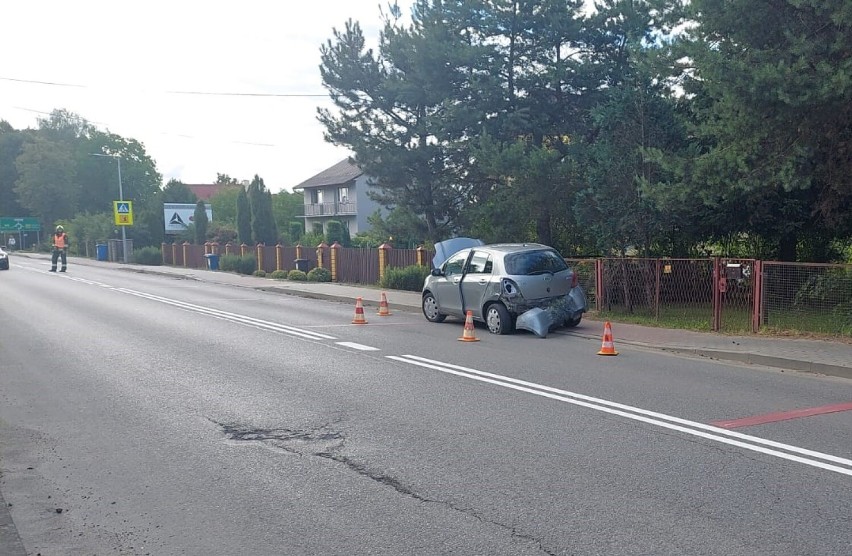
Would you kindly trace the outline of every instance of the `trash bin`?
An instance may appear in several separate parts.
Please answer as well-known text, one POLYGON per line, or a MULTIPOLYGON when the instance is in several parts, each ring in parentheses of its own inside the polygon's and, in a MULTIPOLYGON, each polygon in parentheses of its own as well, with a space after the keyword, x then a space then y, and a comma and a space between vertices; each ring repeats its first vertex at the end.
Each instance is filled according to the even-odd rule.
POLYGON ((294 261, 295 269, 302 271, 307 273, 310 269, 310 261, 307 259, 295 259, 294 261))
POLYGON ((96 257, 98 261, 108 261, 108 244, 96 244, 96 257))
POLYGON ((209 270, 215 271, 219 270, 219 254, 207 254, 204 255, 207 260, 209 270))

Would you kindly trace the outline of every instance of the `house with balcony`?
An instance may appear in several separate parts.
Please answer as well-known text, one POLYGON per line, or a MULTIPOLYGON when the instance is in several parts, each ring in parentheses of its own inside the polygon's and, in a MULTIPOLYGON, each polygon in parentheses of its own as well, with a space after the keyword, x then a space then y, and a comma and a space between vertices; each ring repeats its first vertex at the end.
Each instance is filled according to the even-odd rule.
POLYGON ((309 232, 322 226, 322 233, 327 232, 327 222, 338 221, 348 228, 350 236, 370 229, 368 219, 377 209, 384 213, 380 205, 371 199, 368 194, 371 187, 369 178, 349 157, 294 187, 294 192, 302 192, 304 196, 304 208, 305 230, 309 232))

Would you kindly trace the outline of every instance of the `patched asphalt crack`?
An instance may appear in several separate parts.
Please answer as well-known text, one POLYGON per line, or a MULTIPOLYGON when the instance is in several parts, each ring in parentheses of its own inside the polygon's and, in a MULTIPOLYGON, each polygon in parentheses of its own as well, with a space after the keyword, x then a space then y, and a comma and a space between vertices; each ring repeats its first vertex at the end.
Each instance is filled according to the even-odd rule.
POLYGON ((422 496, 393 477, 373 471, 365 465, 339 453, 345 442, 345 435, 331 429, 331 424, 326 423, 312 430, 280 428, 255 428, 234 424, 227 424, 208 419, 221 428, 230 442, 241 442, 256 443, 299 456, 318 457, 338 463, 361 476, 390 488, 401 494, 423 503, 436 504, 474 518, 484 524, 495 526, 508 531, 513 538, 536 544, 541 552, 551 556, 555 556, 556 552, 545 547, 540 539, 521 532, 515 527, 487 519, 473 509, 458 507, 447 501, 432 499, 422 496))

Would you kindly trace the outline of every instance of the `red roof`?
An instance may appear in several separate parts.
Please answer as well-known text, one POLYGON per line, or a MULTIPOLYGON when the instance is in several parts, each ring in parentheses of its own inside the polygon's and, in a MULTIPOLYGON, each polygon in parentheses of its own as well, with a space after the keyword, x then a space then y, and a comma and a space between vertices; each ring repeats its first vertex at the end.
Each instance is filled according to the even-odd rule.
POLYGON ((185 184, 196 196, 200 200, 206 201, 216 194, 223 190, 231 188, 240 187, 238 184, 185 184))

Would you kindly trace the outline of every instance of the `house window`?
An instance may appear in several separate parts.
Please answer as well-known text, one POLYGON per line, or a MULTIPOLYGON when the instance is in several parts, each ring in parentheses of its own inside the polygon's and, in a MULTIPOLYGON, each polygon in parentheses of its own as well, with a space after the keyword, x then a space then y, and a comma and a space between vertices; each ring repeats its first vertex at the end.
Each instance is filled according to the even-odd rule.
POLYGON ((338 201, 344 204, 349 203, 349 187, 339 187, 338 190, 338 201))

